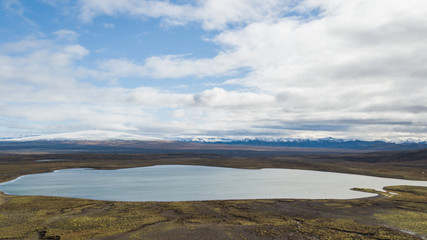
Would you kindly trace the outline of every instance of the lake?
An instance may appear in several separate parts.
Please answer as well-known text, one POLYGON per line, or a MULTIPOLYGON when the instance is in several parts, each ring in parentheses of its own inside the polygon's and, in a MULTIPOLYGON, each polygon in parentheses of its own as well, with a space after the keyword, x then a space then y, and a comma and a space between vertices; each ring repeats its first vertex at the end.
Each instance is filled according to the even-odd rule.
POLYGON ((374 196, 376 195, 349 190, 354 187, 381 189, 385 186, 398 185, 406 185, 427 186, 427 181, 415 181, 365 176, 361 175, 303 170, 267 168, 254 170, 217 167, 178 165, 158 165, 154 166, 113 170, 75 169, 58 170, 50 173, 33 174, 22 176, 14 180, 0 184, 0 190, 7 194, 20 195, 54 196, 115 201, 184 201, 207 200, 244 199, 297 198, 312 199, 348 199, 374 196))

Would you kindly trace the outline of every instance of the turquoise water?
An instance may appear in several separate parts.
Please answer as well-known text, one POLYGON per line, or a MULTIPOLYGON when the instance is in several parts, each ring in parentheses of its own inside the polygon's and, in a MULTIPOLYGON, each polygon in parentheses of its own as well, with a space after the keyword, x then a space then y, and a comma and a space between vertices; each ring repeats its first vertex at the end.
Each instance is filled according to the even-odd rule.
POLYGON ((303 170, 279 169, 264 169, 254 170, 201 166, 167 165, 114 170, 68 169, 48 173, 25 175, 11 181, 0 184, 0 191, 14 195, 30 195, 53 196, 120 201, 182 201, 205 200, 242 199, 299 198, 312 199, 346 199, 367 197, 376 195, 349 190, 354 187, 373 188, 380 190, 385 186, 396 185, 410 185, 427 186, 427 181, 414 181, 374 177, 359 175, 303 170))

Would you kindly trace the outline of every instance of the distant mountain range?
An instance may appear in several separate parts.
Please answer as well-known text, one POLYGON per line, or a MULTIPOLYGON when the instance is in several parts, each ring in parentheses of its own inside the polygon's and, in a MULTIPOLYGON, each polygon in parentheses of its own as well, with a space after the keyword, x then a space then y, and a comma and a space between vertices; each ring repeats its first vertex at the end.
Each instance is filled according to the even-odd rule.
POLYGON ((202 142, 213 144, 249 145, 258 146, 295 147, 320 148, 340 148, 347 149, 370 150, 411 150, 427 148, 427 141, 415 141, 410 139, 405 141, 393 142, 379 140, 373 141, 353 140, 349 140, 332 138, 310 139, 274 138, 260 138, 250 139, 250 138, 234 140, 225 138, 221 139, 209 138, 183 138, 179 141, 202 142))
POLYGON ((43 141, 112 141, 116 140, 121 141, 165 141, 164 139, 152 137, 148 137, 134 134, 130 134, 126 133, 109 131, 93 130, 87 131, 81 131, 65 133, 49 134, 45 135, 24 137, 8 139, 1 139, 0 141, 17 142, 43 141))
POLYGON ((1 139, 0 142, 13 142, 17 143, 22 142, 46 141, 69 142, 85 142, 108 141, 112 142, 116 141, 151 142, 176 142, 201 143, 221 145, 237 145, 254 146, 277 147, 319 148, 336 149, 350 149, 376 151, 395 150, 410 150, 427 148, 427 141, 421 141, 409 140, 397 142, 391 142, 379 140, 375 141, 351 140, 337 139, 333 138, 311 139, 274 138, 249 138, 239 139, 227 138, 207 137, 177 138, 165 139, 118 132, 94 130, 82 131, 68 133, 50 134, 46 135, 25 137, 9 139, 1 139))

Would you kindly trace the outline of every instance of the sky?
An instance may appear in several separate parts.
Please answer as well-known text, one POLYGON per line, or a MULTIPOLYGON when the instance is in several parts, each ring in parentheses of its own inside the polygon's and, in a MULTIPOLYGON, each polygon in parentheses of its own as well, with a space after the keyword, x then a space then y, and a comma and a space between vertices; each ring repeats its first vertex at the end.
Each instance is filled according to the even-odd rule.
POLYGON ((226 0, 0 0, 0 138, 19 136, 89 130, 117 131, 156 137, 169 137, 211 136, 216 137, 333 138, 395 141, 408 139, 427 140, 427 1, 421 0, 226 0))

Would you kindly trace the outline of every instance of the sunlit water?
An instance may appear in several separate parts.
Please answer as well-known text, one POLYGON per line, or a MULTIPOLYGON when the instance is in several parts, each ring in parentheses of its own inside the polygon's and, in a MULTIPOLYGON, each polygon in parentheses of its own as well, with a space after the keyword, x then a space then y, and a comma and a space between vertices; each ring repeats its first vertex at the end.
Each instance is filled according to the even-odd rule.
POLYGON ((254 170, 198 166, 170 165, 157 166, 112 170, 77 169, 58 170, 50 173, 34 174, 22 176, 14 180, 0 184, 0 190, 8 194, 19 195, 31 195, 54 196, 104 200, 125 201, 181 201, 204 200, 241 199, 298 198, 315 199, 344 199, 368 197, 376 195, 349 190, 354 187, 371 188, 381 190, 384 186, 399 185, 408 185, 427 186, 427 181, 414 181, 374 177, 359 175, 303 170, 279 169, 264 169, 254 170))

